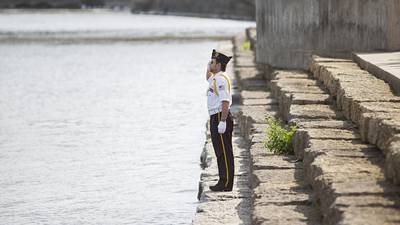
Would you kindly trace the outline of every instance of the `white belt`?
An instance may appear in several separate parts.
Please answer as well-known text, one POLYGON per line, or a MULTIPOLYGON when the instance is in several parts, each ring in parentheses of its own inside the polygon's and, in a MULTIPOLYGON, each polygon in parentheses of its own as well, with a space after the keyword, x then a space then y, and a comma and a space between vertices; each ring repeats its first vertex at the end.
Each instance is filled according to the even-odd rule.
POLYGON ((211 115, 221 112, 222 111, 218 108, 214 108, 216 109, 209 109, 208 111, 210 116, 211 115))

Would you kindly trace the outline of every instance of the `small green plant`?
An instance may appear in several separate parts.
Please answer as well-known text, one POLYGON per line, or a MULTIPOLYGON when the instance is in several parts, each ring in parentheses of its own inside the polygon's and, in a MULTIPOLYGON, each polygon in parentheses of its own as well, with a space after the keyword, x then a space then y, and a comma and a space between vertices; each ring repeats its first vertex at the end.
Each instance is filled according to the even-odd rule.
POLYGON ((242 48, 245 50, 249 50, 251 48, 251 44, 249 40, 247 40, 242 44, 242 48))
POLYGON ((297 128, 296 126, 284 127, 281 123, 280 121, 273 117, 268 117, 266 118, 268 126, 266 132, 267 136, 265 141, 264 144, 265 147, 275 154, 284 154, 288 155, 290 154, 294 154, 294 152, 292 142, 292 138, 297 128))

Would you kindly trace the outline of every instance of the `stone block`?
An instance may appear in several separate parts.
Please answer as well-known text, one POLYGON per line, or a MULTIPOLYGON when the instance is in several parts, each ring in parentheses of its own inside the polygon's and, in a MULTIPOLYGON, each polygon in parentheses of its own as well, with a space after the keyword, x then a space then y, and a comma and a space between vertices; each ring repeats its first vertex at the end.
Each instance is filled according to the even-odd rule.
MULTIPOLYGON (((264 173, 264 175, 260 175, 260 177, 264 177, 265 176, 270 177, 263 180, 264 179, 259 179, 261 183, 262 182, 267 182, 272 180, 270 179, 276 179, 268 176, 272 176, 275 172, 278 176, 278 173, 283 173, 285 171, 279 171, 281 170, 288 170, 287 172, 295 174, 294 173, 294 169, 302 169, 302 164, 296 161, 295 157, 291 156, 288 156, 274 155, 271 153, 266 149, 265 150, 268 154, 261 156, 257 157, 253 157, 253 171, 255 174, 256 170, 266 170, 262 172, 259 173, 264 173)), ((283 180, 279 178, 279 180, 283 180)))
POLYGON ((309 105, 291 105, 290 108, 290 112, 288 116, 287 121, 294 120, 319 120, 324 119, 328 120, 335 119, 339 119, 343 118, 342 114, 337 111, 331 106, 327 105, 311 104, 309 105))
POLYGON ((258 225, 277 225, 275 224, 284 225, 297 225, 314 224, 318 224, 318 216, 314 208, 307 202, 299 202, 299 204, 284 204, 278 205, 270 204, 266 204, 262 201, 255 200, 254 205, 254 209, 252 214, 252 218, 253 224, 258 225))
POLYGON ((361 115, 365 113, 377 112, 390 113, 400 113, 400 103, 398 102, 356 102, 352 104, 351 120, 355 122, 356 124, 360 124, 361 115))
POLYGON ((304 151, 306 148, 310 147, 310 140, 313 139, 327 140, 325 139, 334 140, 356 140, 360 138, 359 133, 354 130, 337 129, 325 128, 310 128, 306 129, 299 129, 295 132, 293 140, 294 140, 294 151, 297 158, 303 159, 304 151))
POLYGON ((338 158, 370 158, 383 157, 382 153, 378 150, 373 145, 365 144, 358 140, 349 140, 315 139, 310 139, 308 148, 304 149, 303 157, 304 169, 305 177, 308 182, 312 182, 312 174, 310 171, 310 166, 313 162, 315 158, 322 155, 326 155, 338 158))
POLYGON ((314 76, 314 77, 318 75, 315 75, 318 73, 321 67, 325 66, 329 66, 329 64, 341 62, 347 63, 351 63, 353 61, 348 59, 331 58, 327 58, 314 55, 312 56, 312 60, 310 64, 310 70, 314 76))
POLYGON ((270 83, 272 93, 274 97, 280 96, 279 95, 281 89, 290 87, 294 89, 292 90, 297 90, 302 89, 302 90, 306 89, 310 86, 315 86, 317 85, 316 81, 309 79, 295 79, 289 78, 291 79, 281 79, 271 80, 270 83))
POLYGON ((249 90, 268 91, 269 89, 265 80, 263 79, 244 79, 239 82, 239 88, 242 90, 249 90))
POLYGON ((360 131, 361 137, 363 141, 367 141, 372 144, 376 144, 381 150, 385 151, 389 138, 399 132, 399 123, 400 113, 396 112, 373 112, 371 113, 365 113, 361 114, 360 121, 360 131))
POLYGON ((298 127, 301 128, 305 129, 310 128, 323 128, 342 129, 352 129, 356 128, 356 125, 353 123, 349 121, 335 120, 318 120, 316 121, 302 121, 297 124, 298 127))
MULTIPOLYGON (((386 91, 379 92, 379 91, 374 92, 366 88, 362 89, 350 88, 348 89, 341 89, 338 94, 336 99, 336 103, 339 109, 343 110, 343 112, 347 119, 351 119, 352 110, 357 106, 353 105, 360 102, 395 102, 400 100, 399 97, 393 96, 392 92, 386 91)), ((372 89, 374 87, 369 87, 372 89)))
POLYGON ((221 204, 221 201, 211 201, 202 204, 198 206, 196 211, 196 215, 191 224, 197 225, 220 224, 239 224, 243 223, 242 217, 241 219, 238 214, 238 208, 242 211, 246 211, 250 212, 250 209, 241 209, 244 204, 242 203, 247 200, 241 198, 231 198, 233 199, 224 200, 223 203, 225 204, 221 204))
POLYGON ((398 117, 392 117, 391 119, 387 119, 383 120, 379 123, 378 122, 378 126, 376 130, 377 135, 376 136, 376 144, 378 148, 379 148, 386 154, 388 150, 392 140, 394 136, 400 134, 400 116, 398 117))
POLYGON ((276 100, 272 98, 262 98, 257 99, 243 99, 242 104, 245 105, 276 105, 278 104, 276 100))
POLYGON ((257 157, 265 157, 273 155, 273 153, 269 151, 269 150, 264 147, 263 143, 252 143, 250 147, 250 154, 252 159, 256 158, 257 157))
POLYGON ((385 119, 389 119, 396 115, 396 113, 378 112, 371 112, 367 113, 363 113, 360 115, 359 124, 359 128, 362 141, 366 142, 370 142, 372 144, 376 144, 376 140, 377 136, 376 128, 378 127, 379 122, 385 119))
POLYGON ((273 183, 275 182, 264 182, 259 184, 254 190, 252 198, 257 198, 257 202, 262 202, 266 204, 272 204, 281 205, 291 203, 295 204, 299 202, 309 202, 311 205, 311 200, 309 194, 310 191, 304 184, 292 179, 292 175, 286 179, 280 176, 285 182, 273 183), (281 196, 285 196, 284 198, 281 196))
POLYGON ((385 172, 386 177, 394 183, 398 185, 400 185, 400 134, 397 134, 392 138, 389 146, 387 151, 386 151, 385 172))
POLYGON ((357 80, 361 80, 368 73, 359 69, 347 69, 345 70, 336 68, 321 66, 318 72, 314 74, 314 77, 318 80, 324 83, 326 87, 327 87, 331 94, 336 95, 338 89, 340 85, 340 82, 352 81, 357 80))
MULTIPOLYGON (((316 195, 319 200, 325 223, 328 216, 332 217, 338 212, 345 211, 350 207, 364 208, 369 206, 376 207, 376 210, 384 210, 388 207, 397 208, 398 206, 387 197, 391 195, 395 195, 400 191, 397 189, 389 189, 394 187, 389 184, 385 185, 384 178, 381 171, 381 166, 383 159, 378 157, 370 159, 347 157, 342 157, 318 156, 313 162, 308 170, 308 175, 316 195), (352 198, 344 201, 338 201, 342 198, 348 198, 352 198)), ((354 213, 353 217, 363 216, 354 213)))
POLYGON ((290 78, 301 79, 309 79, 310 77, 310 75, 309 74, 304 72, 305 71, 297 70, 276 70, 272 73, 272 77, 275 79, 286 79, 290 78))
POLYGON ((261 79, 262 77, 261 71, 258 70, 257 67, 253 66, 255 67, 247 67, 235 68, 235 73, 237 77, 239 82, 242 80, 251 79, 261 79))
POLYGON ((285 93, 280 96, 279 105, 279 112, 282 116, 284 120, 287 120, 288 118, 290 107, 293 104, 297 105, 318 104, 328 104, 330 103, 330 99, 329 95, 325 94, 305 93, 285 93))
MULTIPOLYGON (((398 220, 400 222, 397 206, 389 205, 391 206, 379 206, 379 202, 375 208, 372 204, 365 206, 349 206, 345 205, 341 206, 339 202, 337 205, 340 205, 337 210, 341 215, 339 222, 339 224, 346 225, 374 225, 379 224, 392 225, 399 224, 398 220)), ((341 200, 344 201, 354 201, 353 199, 349 198, 341 200)), ((327 223, 329 223, 329 219, 330 215, 326 218, 327 223)))
POLYGON ((262 123, 260 124, 266 123, 266 117, 271 116, 276 116, 278 108, 276 105, 266 105, 264 106, 242 106, 241 109, 241 115, 246 116, 244 117, 249 117, 250 122, 255 123, 262 123))
POLYGON ((267 91, 256 91, 242 90, 240 94, 242 99, 262 99, 271 98, 271 93, 267 91))

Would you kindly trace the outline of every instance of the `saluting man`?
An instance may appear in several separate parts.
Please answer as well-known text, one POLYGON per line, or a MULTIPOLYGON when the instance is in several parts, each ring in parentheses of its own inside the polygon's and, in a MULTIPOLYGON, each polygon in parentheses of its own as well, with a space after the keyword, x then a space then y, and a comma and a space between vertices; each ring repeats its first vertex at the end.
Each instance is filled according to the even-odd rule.
POLYGON ((208 110, 210 117, 210 129, 213 147, 217 158, 219 176, 219 180, 217 184, 209 187, 213 191, 232 191, 234 179, 234 161, 232 145, 233 120, 230 111, 230 107, 232 103, 231 86, 229 77, 225 72, 228 63, 232 57, 229 57, 213 50, 210 62, 208 66, 206 78, 209 84, 207 104, 208 102, 208 110))

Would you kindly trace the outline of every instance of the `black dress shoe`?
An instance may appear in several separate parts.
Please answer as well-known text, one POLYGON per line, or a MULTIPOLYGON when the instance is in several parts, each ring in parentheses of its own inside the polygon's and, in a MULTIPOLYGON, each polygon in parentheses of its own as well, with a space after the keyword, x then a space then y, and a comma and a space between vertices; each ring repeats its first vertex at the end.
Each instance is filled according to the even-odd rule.
POLYGON ((225 188, 224 185, 213 185, 215 186, 210 186, 210 190, 215 192, 219 192, 224 191, 225 188))
POLYGON ((210 186, 210 190, 212 191, 219 192, 227 192, 232 191, 232 187, 229 186, 227 187, 226 188, 224 183, 226 182, 218 182, 216 185, 212 186, 210 186))
POLYGON ((218 183, 212 186, 210 186, 210 190, 213 191, 223 191, 225 188, 225 182, 227 181, 221 180, 220 180, 217 182, 218 183))
POLYGON ((233 189, 228 187, 223 190, 225 192, 231 192, 232 190, 233 189))

